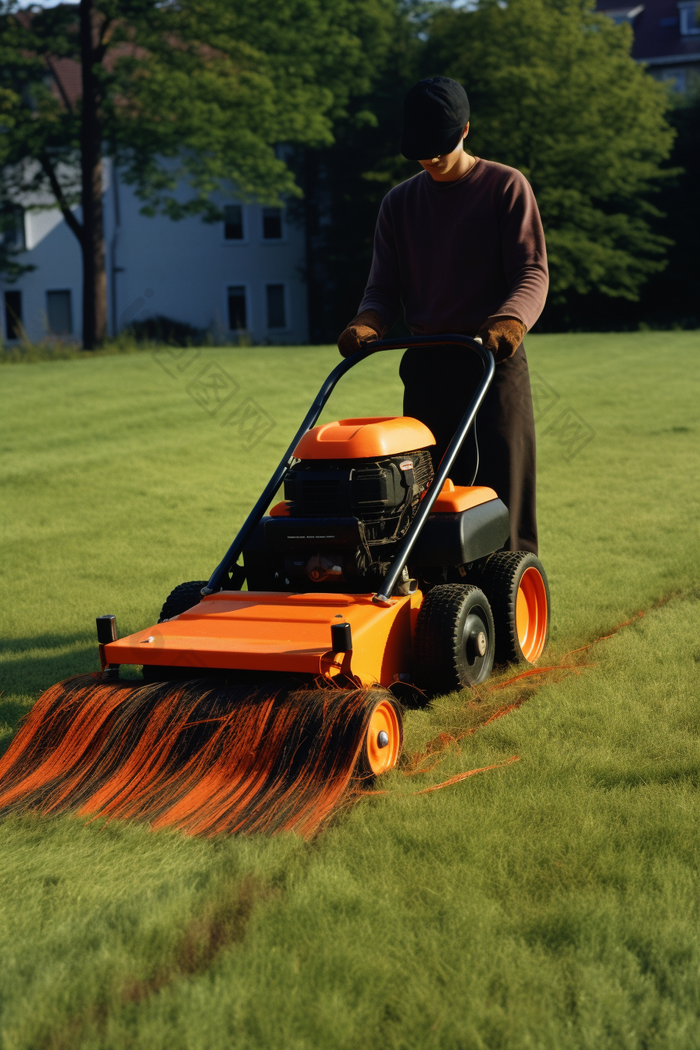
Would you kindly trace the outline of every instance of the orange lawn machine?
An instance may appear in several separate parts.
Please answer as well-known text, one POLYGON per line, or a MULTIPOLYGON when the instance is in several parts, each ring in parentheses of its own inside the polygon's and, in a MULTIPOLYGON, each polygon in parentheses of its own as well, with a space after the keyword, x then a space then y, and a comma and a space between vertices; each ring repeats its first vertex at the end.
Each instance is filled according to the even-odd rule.
POLYGON ((354 778, 381 774, 396 765, 402 744, 401 696, 425 697, 476 685, 488 678, 495 661, 535 663, 548 640, 549 594, 545 570, 533 553, 502 551, 510 532, 508 509, 490 487, 454 485, 448 477, 494 375, 494 359, 477 340, 458 334, 376 341, 337 365, 323 385, 294 438, 239 533, 209 580, 182 583, 166 599, 158 624, 118 639, 115 616, 97 617, 103 681, 74 680, 43 695, 0 765, 0 812, 30 806, 49 812, 76 806, 80 812, 146 818, 155 826, 174 824, 190 831, 314 829, 332 812, 354 778), (439 465, 432 463, 433 435, 425 425, 410 417, 353 418, 315 426, 338 379, 372 354, 393 348, 455 344, 481 357, 482 379, 439 465), (144 685, 122 681, 119 671, 123 665, 142 665, 144 685), (282 484, 285 498, 268 509, 282 484))
MULTIPOLYGON (((494 374, 494 357, 475 340, 461 335, 378 341, 340 363, 325 382, 294 439, 244 525, 209 581, 182 583, 166 599, 158 625, 121 639, 112 638, 113 619, 101 627, 101 654, 108 674, 116 674, 121 664, 141 664, 147 681, 210 669, 250 671, 262 676, 277 672, 363 687, 413 684, 431 696, 482 683, 490 674, 495 660, 535 663, 547 641, 549 596, 545 570, 533 553, 500 551, 510 532, 508 510, 491 488, 454 486, 448 477, 494 374), (408 346, 431 346, 458 343, 482 358, 483 378, 435 474, 430 449, 436 443, 427 426, 410 417, 355 418, 314 426, 337 381, 359 362, 376 352, 408 346), (283 483, 285 498, 265 513, 283 483)), ((394 766, 399 753, 391 735, 375 771, 394 766)))

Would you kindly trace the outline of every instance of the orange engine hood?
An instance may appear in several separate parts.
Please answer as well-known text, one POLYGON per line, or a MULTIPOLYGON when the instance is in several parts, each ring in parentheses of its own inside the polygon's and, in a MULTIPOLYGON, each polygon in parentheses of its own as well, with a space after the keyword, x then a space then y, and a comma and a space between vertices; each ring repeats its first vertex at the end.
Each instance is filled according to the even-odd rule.
POLYGON ((429 428, 413 417, 373 417, 346 419, 315 427, 305 434, 294 451, 295 458, 308 460, 378 458, 408 453, 435 444, 435 439, 429 428))
POLYGON ((280 671, 332 677, 340 673, 352 675, 363 687, 375 684, 390 685, 398 676, 410 673, 412 631, 423 594, 417 591, 412 596, 393 598, 388 608, 374 604, 370 595, 230 591, 216 593, 203 599, 200 604, 173 619, 105 645, 104 650, 107 663, 251 670, 262 672, 280 671), (346 622, 351 624, 354 651, 345 658, 331 651, 331 625, 346 622))

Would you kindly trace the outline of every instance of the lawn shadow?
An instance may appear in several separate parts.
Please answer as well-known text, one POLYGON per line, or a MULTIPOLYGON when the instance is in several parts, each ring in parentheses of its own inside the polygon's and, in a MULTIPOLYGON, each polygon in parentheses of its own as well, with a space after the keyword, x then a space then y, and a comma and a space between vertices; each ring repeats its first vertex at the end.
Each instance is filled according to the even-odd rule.
POLYGON ((0 688, 0 726, 9 727, 13 732, 5 737, 0 744, 0 756, 7 749, 22 718, 27 714, 35 700, 50 686, 74 675, 99 670, 99 658, 96 644, 84 643, 76 645, 73 636, 44 636, 15 640, 14 648, 24 647, 33 649, 50 638, 54 647, 74 645, 69 651, 60 653, 50 652, 27 655, 4 663, 1 669, 0 688))
POLYGON ((27 702, 11 700, 0 700, 0 725, 3 731, 3 737, 7 726, 12 731, 12 735, 0 742, 0 755, 2 754, 11 741, 21 719, 27 714, 30 709, 31 705, 27 702))
MULTIPOLYGON (((68 651, 58 653, 49 651, 44 654, 35 652, 5 662, 0 671, 0 717, 5 717, 4 712, 5 705, 14 702, 15 698, 31 696, 35 698, 52 684, 76 674, 99 670, 99 657, 96 643, 75 644, 72 639, 61 639, 58 644, 64 645, 72 643, 73 647, 68 651)), ((37 639, 32 639, 33 647, 37 645, 37 639)))
POLYGON ((43 649, 54 649, 63 648, 81 643, 87 644, 85 629, 68 634, 67 632, 62 634, 49 632, 29 636, 8 638, 4 637, 0 638, 0 653, 21 653, 26 650, 43 649))

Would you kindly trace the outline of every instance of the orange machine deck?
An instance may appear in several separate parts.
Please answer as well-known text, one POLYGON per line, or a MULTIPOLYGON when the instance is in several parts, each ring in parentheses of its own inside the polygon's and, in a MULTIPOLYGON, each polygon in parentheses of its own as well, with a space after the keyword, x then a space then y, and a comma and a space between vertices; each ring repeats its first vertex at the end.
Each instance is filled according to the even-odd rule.
POLYGON ((105 645, 107 663, 291 672, 332 677, 340 673, 350 674, 363 686, 377 684, 388 685, 410 672, 412 631, 423 594, 395 598, 387 608, 372 603, 372 595, 229 591, 222 591, 206 597, 198 605, 173 619, 105 645), (354 650, 344 658, 331 650, 331 625, 345 622, 351 625, 354 650))

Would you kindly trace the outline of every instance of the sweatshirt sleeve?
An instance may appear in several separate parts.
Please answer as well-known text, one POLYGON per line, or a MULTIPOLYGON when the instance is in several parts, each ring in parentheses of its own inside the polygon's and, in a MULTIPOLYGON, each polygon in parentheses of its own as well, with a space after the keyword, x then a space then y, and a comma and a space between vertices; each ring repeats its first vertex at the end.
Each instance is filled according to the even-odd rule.
POLYGON ((549 281, 545 242, 541 219, 533 191, 525 177, 519 171, 513 171, 508 178, 501 197, 500 220, 504 270, 510 293, 495 313, 519 318, 529 330, 534 326, 544 307, 549 281))
POLYGON ((382 318, 387 330, 394 324, 401 307, 400 280, 399 266, 391 218, 392 218, 388 194, 382 202, 375 230, 373 258, 368 280, 358 313, 367 310, 375 310, 382 318))

